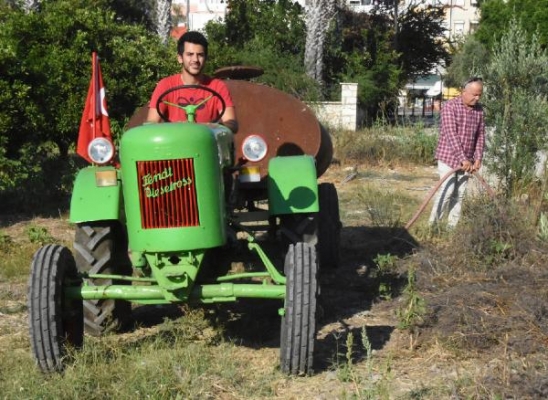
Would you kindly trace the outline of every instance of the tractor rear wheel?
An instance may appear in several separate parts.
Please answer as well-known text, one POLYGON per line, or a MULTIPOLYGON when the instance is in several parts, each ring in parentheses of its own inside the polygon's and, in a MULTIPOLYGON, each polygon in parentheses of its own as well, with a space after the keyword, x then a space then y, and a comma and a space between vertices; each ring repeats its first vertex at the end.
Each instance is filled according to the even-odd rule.
MULTIPOLYGON (((74 244, 76 265, 79 272, 85 272, 89 274, 104 274, 131 275, 132 269, 128 254, 127 238, 120 224, 116 221, 97 221, 99 222, 77 224, 74 244)), ((125 300, 105 299, 101 300, 84 300, 84 314, 85 332, 94 336, 98 336, 109 331, 125 329, 129 324, 131 317, 131 304, 125 300)), ((86 283, 90 285, 99 286, 128 283, 107 279, 88 279, 86 283)))
POLYGON ((316 302, 318 291, 316 254, 314 246, 304 243, 298 243, 290 246, 285 260, 286 286, 285 311, 282 321, 281 328, 280 351, 281 369, 284 373, 294 375, 307 375, 313 373, 313 355, 316 332, 316 302))
POLYGON ((83 311, 82 300, 72 299, 67 299, 64 294, 64 286, 81 286, 81 280, 78 275, 73 256, 68 248, 58 245, 47 245, 42 247, 34 254, 29 282, 28 297, 29 319, 29 329, 32 351, 38 366, 44 373, 53 372, 62 370, 68 347, 80 348, 83 343, 83 311))
POLYGON ((320 212, 319 211, 318 241, 317 252, 318 250, 319 263, 321 268, 336 268, 339 266, 340 250, 340 234, 342 226, 340 219, 338 195, 335 186, 331 183, 321 183, 318 187, 318 192, 320 212))

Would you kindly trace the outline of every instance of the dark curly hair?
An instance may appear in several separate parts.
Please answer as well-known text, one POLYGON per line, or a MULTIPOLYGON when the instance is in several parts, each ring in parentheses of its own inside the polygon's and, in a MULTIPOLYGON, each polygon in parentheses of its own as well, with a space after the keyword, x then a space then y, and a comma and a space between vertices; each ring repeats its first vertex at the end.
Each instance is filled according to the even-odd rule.
POLYGON ((204 50, 206 57, 208 52, 208 41, 202 33, 195 31, 188 31, 181 36, 178 40, 177 46, 177 50, 178 54, 182 55, 184 51, 184 47, 186 42, 187 42, 204 46, 204 50))

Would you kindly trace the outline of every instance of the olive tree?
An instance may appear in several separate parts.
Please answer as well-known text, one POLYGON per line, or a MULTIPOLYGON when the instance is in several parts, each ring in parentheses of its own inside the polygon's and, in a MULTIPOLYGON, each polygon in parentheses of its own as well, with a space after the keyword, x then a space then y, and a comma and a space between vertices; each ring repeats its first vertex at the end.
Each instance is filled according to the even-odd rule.
POLYGON ((485 163, 489 170, 497 177, 501 187, 506 196, 513 196, 535 179, 535 169, 539 156, 539 151, 548 149, 547 131, 548 121, 548 54, 536 35, 529 37, 517 22, 510 23, 509 29, 494 46, 491 59, 482 72, 485 82, 485 92, 483 102, 487 111, 487 124, 492 127, 492 135, 488 143, 485 163))

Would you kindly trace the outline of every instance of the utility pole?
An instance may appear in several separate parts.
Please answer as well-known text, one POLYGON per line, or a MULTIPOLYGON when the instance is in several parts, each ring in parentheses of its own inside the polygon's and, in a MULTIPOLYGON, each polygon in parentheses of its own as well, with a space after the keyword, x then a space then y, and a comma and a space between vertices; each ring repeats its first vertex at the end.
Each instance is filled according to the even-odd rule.
POLYGON ((394 0, 394 31, 395 29, 394 38, 394 47, 397 52, 398 50, 398 37, 399 25, 398 16, 399 12, 398 8, 399 4, 399 0, 394 0))
POLYGON ((186 25, 187 31, 190 31, 190 0, 187 0, 186 3, 186 25))

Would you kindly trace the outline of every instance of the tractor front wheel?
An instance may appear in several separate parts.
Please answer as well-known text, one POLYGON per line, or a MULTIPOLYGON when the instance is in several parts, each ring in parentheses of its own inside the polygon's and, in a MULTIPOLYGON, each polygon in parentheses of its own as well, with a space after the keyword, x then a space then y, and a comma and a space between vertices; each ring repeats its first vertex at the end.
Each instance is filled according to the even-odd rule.
POLYGON ((29 283, 28 303, 29 311, 29 329, 32 351, 39 368, 44 372, 62 371, 67 347, 81 348, 83 342, 83 311, 82 300, 72 299, 67 299, 64 294, 64 286, 80 286, 81 284, 72 254, 67 248, 59 245, 46 245, 38 250, 33 258, 29 283))
POLYGON ((294 375, 308 375, 312 373, 314 348, 316 332, 316 303, 318 291, 316 254, 314 246, 301 242, 290 246, 285 260, 286 286, 285 312, 282 318, 280 348, 281 369, 284 373, 294 375))
MULTIPOLYGON (((127 251, 127 239, 121 225, 116 221, 105 221, 92 223, 78 224, 76 228, 74 246, 76 263, 78 271, 90 274, 102 274, 131 275, 132 270, 127 251)), ((125 300, 106 299, 102 300, 84 300, 84 319, 86 332, 94 336, 98 336, 108 331, 124 329, 128 326, 131 316, 131 304, 125 300)), ((126 282, 118 282, 111 279, 87 279, 87 285, 104 286, 118 284, 126 284, 126 282)))

